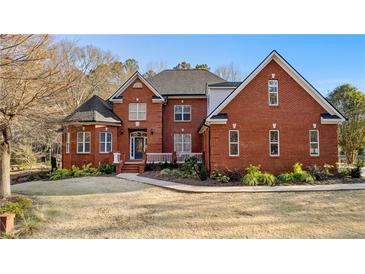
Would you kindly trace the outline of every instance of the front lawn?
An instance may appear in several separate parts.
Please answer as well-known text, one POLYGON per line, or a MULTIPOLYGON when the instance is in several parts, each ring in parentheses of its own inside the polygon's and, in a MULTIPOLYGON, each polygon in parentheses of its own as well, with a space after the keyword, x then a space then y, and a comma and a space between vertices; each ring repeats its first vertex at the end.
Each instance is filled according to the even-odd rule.
MULTIPOLYGON (((27 238, 365 238, 365 191, 345 191, 286 193, 208 193, 200 194, 182 193, 111 177, 85 177, 55 182, 47 188, 48 192, 56 193, 62 196, 36 196, 40 206, 38 208, 44 220, 38 224, 37 229, 27 238), (87 195, 64 195, 72 188, 83 194, 90 193, 90 186, 99 190, 99 194, 87 195), (92 185, 85 182, 93 178, 92 185), (108 179, 112 186, 107 189, 108 179), (120 193, 111 193, 118 189, 120 193), (108 193, 102 192, 106 187, 108 193)), ((15 187, 22 187, 24 193, 41 192, 41 186, 37 186, 37 190, 30 184, 26 190, 27 183, 15 187)))

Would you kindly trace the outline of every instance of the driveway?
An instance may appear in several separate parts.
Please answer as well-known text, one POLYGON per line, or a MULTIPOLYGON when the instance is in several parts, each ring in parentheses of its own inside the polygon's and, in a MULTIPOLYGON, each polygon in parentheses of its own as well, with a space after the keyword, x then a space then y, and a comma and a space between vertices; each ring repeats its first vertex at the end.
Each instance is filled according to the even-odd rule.
POLYGON ((83 177, 52 181, 34 181, 26 183, 13 185, 11 190, 15 193, 30 195, 54 195, 58 196, 69 195, 84 195, 89 194, 112 193, 119 193, 135 191, 150 188, 151 186, 117 178, 113 176, 100 176, 98 177, 83 177))

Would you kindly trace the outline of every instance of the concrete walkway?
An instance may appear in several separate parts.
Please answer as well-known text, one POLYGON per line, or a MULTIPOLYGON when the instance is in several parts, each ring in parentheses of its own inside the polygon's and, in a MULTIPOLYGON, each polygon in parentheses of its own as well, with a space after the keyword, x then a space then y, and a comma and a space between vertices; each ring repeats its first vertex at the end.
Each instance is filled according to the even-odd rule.
POLYGON ((136 173, 119 173, 117 177, 137 182, 161 187, 177 191, 185 192, 204 193, 219 193, 252 192, 288 192, 311 191, 324 191, 347 190, 365 190, 365 183, 343 184, 317 185, 302 185, 280 186, 276 186, 272 187, 268 186, 221 186, 217 187, 213 186, 195 186, 160 180, 140 176, 136 173))

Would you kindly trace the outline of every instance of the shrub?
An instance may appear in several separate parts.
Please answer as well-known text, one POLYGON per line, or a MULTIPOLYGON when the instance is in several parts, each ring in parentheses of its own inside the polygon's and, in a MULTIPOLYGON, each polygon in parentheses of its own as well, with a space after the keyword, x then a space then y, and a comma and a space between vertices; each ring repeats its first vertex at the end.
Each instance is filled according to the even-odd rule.
POLYGON ((260 182, 266 185, 272 186, 276 185, 276 177, 273 175, 269 173, 266 172, 262 174, 261 175, 259 179, 260 182))
POLYGON ((279 175, 278 174, 277 178, 280 182, 284 182, 286 183, 288 182, 292 182, 293 180, 293 174, 291 173, 283 173, 279 175))
POLYGON ((282 182, 305 182, 310 183, 314 181, 314 179, 312 175, 308 172, 303 170, 302 168, 302 164, 298 163, 295 163, 293 166, 293 172, 291 173, 284 173, 277 176, 278 180, 282 182))
POLYGON ((101 164, 98 169, 99 169, 100 172, 105 174, 109 174, 114 173, 116 168, 115 164, 109 164, 103 163, 105 164, 101 164))
POLYGON ((12 213, 16 215, 16 217, 20 217, 24 216, 24 211, 22 207, 19 203, 15 202, 7 202, 1 207, 0 208, 0 214, 5 213, 12 213))
POLYGON ((164 168, 166 169, 163 169, 160 171, 160 175, 162 175, 166 176, 171 175, 172 171, 172 170, 168 168, 164 168))
POLYGON ((246 175, 245 175, 240 179, 241 183, 247 185, 251 186, 255 186, 259 184, 260 180, 260 178, 262 174, 260 170, 260 166, 248 165, 250 166, 246 168, 246 175))
POLYGON ((228 176, 224 175, 217 170, 214 170, 211 175, 211 178, 221 183, 227 183, 231 180, 230 179, 228 176))
POLYGON ((86 164, 88 165, 83 165, 81 169, 78 167, 72 166, 71 170, 67 169, 60 169, 53 171, 49 174, 49 179, 52 180, 57 180, 66 178, 71 177, 77 177, 88 176, 99 175, 103 174, 99 171, 99 169, 92 167, 91 164, 86 164))
POLYGON ((313 166, 309 166, 309 171, 312 176, 318 180, 324 180, 328 178, 330 174, 329 173, 328 169, 325 168, 317 165, 311 165, 313 166))
POLYGON ((49 179, 52 180, 58 180, 66 178, 72 176, 72 171, 67 169, 57 169, 59 170, 52 171, 49 175, 49 179))
POLYGON ((356 162, 356 166, 355 167, 351 169, 350 174, 352 178, 360 178, 361 176, 361 168, 363 167, 364 163, 364 162, 359 160, 359 161, 356 162))
POLYGON ((18 197, 15 199, 15 203, 18 203, 22 209, 28 208, 32 206, 33 204, 32 200, 26 197, 18 197))
POLYGON ((243 175, 243 170, 239 169, 225 169, 223 172, 223 174, 229 177, 231 181, 236 181, 236 182, 240 181, 240 179, 244 174, 243 175))
POLYGON ((206 168, 205 165, 200 163, 198 166, 199 169, 198 174, 199 177, 201 181, 203 181, 207 180, 208 176, 208 173, 206 168))

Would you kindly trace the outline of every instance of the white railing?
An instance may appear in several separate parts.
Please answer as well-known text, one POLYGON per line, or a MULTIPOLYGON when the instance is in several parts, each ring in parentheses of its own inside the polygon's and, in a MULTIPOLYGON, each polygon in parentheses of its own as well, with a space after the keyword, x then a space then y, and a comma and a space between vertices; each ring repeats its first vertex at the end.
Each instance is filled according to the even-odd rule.
POLYGON ((177 153, 176 155, 177 157, 177 161, 175 162, 180 163, 184 163, 186 158, 189 157, 196 157, 198 160, 198 162, 202 162, 202 153, 177 153))
POLYGON ((146 158, 146 163, 165 163, 165 162, 169 163, 173 162, 173 160, 172 153, 146 153, 147 159, 146 158))

